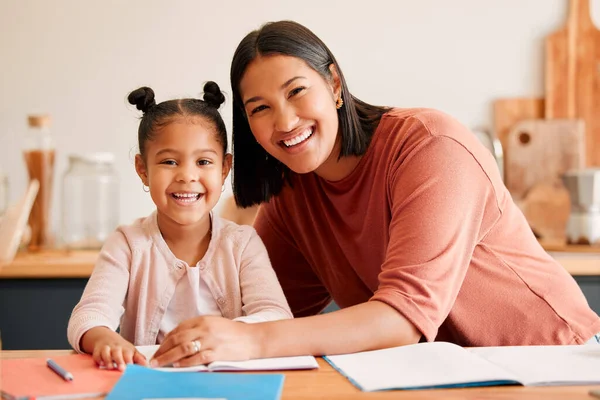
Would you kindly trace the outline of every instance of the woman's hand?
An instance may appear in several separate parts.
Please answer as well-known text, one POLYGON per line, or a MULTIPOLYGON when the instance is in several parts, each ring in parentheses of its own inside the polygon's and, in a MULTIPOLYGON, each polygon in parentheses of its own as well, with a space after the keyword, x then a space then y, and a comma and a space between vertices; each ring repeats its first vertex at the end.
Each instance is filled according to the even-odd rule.
POLYGON ((209 363, 216 360, 245 360, 253 358, 258 358, 260 353, 257 327, 250 324, 230 320, 222 317, 212 316, 204 316, 190 319, 182 323, 166 335, 165 339, 149 363, 153 367, 157 367, 172 364, 176 367, 183 367, 209 363))
POLYGON ((137 350, 134 345, 123 338, 115 332, 105 327, 97 327, 91 329, 83 335, 82 342, 92 342, 92 355, 94 360, 99 366, 103 366, 108 369, 114 369, 125 370, 126 364, 134 363, 141 365, 147 365, 146 357, 137 350))

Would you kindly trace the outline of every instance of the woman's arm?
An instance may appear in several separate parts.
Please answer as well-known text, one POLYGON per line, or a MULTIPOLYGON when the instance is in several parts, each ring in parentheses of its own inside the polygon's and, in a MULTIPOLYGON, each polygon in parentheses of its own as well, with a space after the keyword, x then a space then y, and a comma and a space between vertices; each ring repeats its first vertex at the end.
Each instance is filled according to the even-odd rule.
POLYGON ((371 301, 326 314, 273 323, 269 322, 250 327, 255 331, 251 333, 257 346, 252 358, 276 357, 283 355, 331 355, 379 349, 417 343, 422 335, 409 321, 393 308, 384 303, 377 301, 371 301))

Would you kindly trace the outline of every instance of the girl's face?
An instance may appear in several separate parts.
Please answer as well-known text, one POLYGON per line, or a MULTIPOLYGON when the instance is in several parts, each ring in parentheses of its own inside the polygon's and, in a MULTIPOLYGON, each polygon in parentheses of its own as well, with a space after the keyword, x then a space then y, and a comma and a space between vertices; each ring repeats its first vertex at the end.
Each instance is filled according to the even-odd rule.
POLYGON ((257 142, 272 156, 279 160, 296 173, 318 172, 327 169, 336 163, 339 152, 338 137, 338 119, 335 104, 340 92, 340 85, 336 70, 332 68, 332 81, 328 82, 301 59, 295 57, 280 55, 258 57, 248 65, 240 83, 240 92, 250 127, 257 142))
POLYGON ((221 194, 222 187, 231 167, 231 154, 223 155, 222 145, 217 141, 217 134, 211 124, 203 119, 197 117, 192 119, 181 118, 168 123, 157 131, 154 138, 145 144, 146 159, 145 163, 140 154, 136 155, 136 169, 144 184, 148 186, 153 201, 157 207, 159 222, 163 221, 171 225, 188 226, 207 221, 209 211, 217 204, 221 194))

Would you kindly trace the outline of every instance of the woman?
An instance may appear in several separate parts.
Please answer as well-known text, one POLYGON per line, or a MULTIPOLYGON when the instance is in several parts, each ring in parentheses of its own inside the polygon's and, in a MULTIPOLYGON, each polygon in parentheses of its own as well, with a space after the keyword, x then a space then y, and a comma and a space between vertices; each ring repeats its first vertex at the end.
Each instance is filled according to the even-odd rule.
POLYGON ((262 204, 254 225, 264 242, 292 310, 297 319, 252 325, 199 317, 171 334, 159 350, 156 365, 178 360, 182 366, 222 359, 346 353, 437 340, 467 346, 587 343, 600 331, 600 322, 572 277, 541 248, 504 185, 492 156, 467 129, 447 115, 431 109, 393 109, 369 105, 351 95, 337 61, 322 41, 306 28, 291 21, 270 23, 244 37, 232 60, 234 173, 233 184, 237 204, 244 207, 262 204), (315 316, 333 299, 342 310, 315 316), (195 354, 188 344, 197 339, 203 348, 195 354))

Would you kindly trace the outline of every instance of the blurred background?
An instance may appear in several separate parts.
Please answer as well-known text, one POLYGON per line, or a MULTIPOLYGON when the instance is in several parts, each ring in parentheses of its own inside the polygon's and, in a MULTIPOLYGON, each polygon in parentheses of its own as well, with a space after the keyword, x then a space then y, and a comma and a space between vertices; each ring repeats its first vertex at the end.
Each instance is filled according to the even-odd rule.
MULTIPOLYGON (((52 231, 58 230, 61 202, 60 179, 67 169, 69 155, 102 151, 115 154, 114 168, 119 176, 119 222, 126 223, 150 213, 154 207, 134 171, 133 159, 137 151, 136 140, 139 112, 127 103, 126 94, 143 84, 152 87, 159 101, 181 96, 199 96, 205 80, 216 80, 229 97, 221 112, 229 130, 231 126, 231 91, 229 83, 229 70, 232 54, 243 36, 268 20, 293 19, 307 26, 323 39, 337 57, 354 95, 371 103, 404 107, 424 106, 437 108, 453 115, 470 128, 492 126, 492 102, 495 98, 544 95, 544 38, 563 25, 567 15, 567 0, 372 0, 365 2, 306 0, 299 2, 260 0, 250 2, 185 0, 157 1, 0 0, 0 51, 2 62, 0 79, 0 168, 8 176, 10 201, 14 202, 26 192, 27 174, 21 149, 29 114, 46 113, 53 119, 50 130, 56 145, 54 186, 50 214, 52 231)), ((599 1, 592 0, 593 20, 600 19, 599 1)), ((223 199, 232 192, 229 182, 223 199)))

